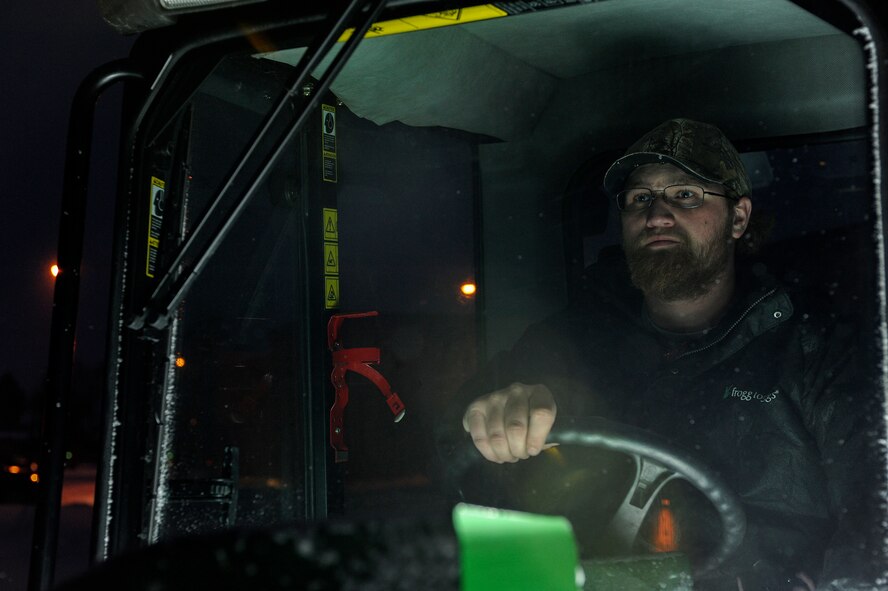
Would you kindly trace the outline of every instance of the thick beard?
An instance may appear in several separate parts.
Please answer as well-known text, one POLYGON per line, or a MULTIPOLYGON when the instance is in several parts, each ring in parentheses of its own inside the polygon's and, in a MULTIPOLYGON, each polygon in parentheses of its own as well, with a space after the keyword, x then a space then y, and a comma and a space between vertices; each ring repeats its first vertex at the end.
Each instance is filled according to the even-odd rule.
POLYGON ((731 221, 729 216, 720 236, 716 236, 709 244, 695 248, 690 245, 687 237, 683 232, 673 231, 668 234, 681 238, 681 244, 665 250, 653 251, 646 249, 642 244, 644 240, 650 237, 651 233, 642 234, 632 245, 624 236, 624 247, 632 283, 647 296, 666 301, 690 300, 699 298, 709 292, 712 287, 723 275, 729 263, 732 252, 730 246, 733 242, 731 221))

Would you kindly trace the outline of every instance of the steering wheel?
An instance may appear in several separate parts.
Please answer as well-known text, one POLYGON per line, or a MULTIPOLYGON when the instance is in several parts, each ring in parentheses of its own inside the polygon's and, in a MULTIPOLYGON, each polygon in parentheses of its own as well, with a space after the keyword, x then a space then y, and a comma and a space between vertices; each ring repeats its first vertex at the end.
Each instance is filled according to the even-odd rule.
MULTIPOLYGON (((587 418, 560 417, 547 442, 603 449, 628 455, 634 460, 635 472, 633 483, 607 527, 608 533, 621 550, 629 551, 636 540, 644 519, 662 488, 674 479, 683 479, 700 491, 711 503, 716 510, 722 527, 722 537, 711 553, 694 570, 694 577, 703 576, 721 565, 742 543, 746 529, 746 516, 738 498, 725 482, 691 454, 661 437, 643 429, 597 417, 587 418)), ((471 444, 465 454, 450 465, 458 482, 469 468, 484 460, 471 444)))

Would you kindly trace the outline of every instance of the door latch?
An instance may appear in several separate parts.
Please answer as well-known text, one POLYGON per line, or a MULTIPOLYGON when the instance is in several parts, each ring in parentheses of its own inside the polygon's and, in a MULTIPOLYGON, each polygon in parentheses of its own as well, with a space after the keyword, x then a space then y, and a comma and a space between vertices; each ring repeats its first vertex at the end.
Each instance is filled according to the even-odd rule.
POLYGON ((335 392, 334 403, 330 410, 330 443, 334 450, 334 459, 336 463, 348 460, 348 449, 344 437, 344 412, 349 400, 349 390, 345 375, 350 371, 360 374, 369 380, 382 394, 397 423, 405 416, 406 408, 399 396, 392 389, 385 377, 371 365, 380 364, 380 349, 376 347, 345 348, 339 338, 339 332, 344 320, 351 318, 361 318, 378 316, 377 310, 368 312, 332 315, 328 323, 328 347, 331 351, 333 364, 331 379, 335 392))

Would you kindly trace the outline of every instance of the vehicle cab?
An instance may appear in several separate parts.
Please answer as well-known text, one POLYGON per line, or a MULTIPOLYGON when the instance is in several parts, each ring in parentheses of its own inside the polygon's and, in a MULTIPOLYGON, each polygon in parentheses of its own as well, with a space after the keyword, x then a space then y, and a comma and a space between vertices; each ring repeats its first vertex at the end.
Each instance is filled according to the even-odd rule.
MULTIPOLYGON (((796 311, 851 333, 860 405, 867 407, 870 452, 858 466, 872 475, 859 499, 871 518, 860 526, 874 542, 863 562, 881 569, 884 510, 885 296, 883 152, 884 40, 875 2, 784 0, 566 0, 557 2, 345 2, 341 3, 227 2, 197 8, 198 3, 101 2, 107 20, 121 31, 141 34, 128 61, 115 67, 126 84, 104 429, 95 505, 94 556, 98 578, 138 573, 136 588, 159 580, 170 589, 208 581, 236 588, 266 574, 286 588, 308 571, 358 582, 317 588, 379 588, 391 568, 416 588, 719 589, 749 530, 749 505, 725 473, 711 474, 704 450, 685 450, 668 436, 687 427, 664 415, 657 434, 589 417, 564 417, 561 444, 520 466, 488 465, 476 455, 460 421, 474 383, 534 325, 579 302, 596 276, 588 269, 620 250, 620 213, 602 185, 604 173, 635 139, 667 118, 685 117, 718 125, 737 147, 750 176, 761 245, 749 263, 764 266, 791 293, 796 311), (629 536, 617 542, 609 523, 641 494, 629 536), (336 552, 301 552, 324 539, 336 552), (551 553, 551 568, 534 566, 532 557, 551 553), (357 571, 350 550, 373 565, 357 571)), ((722 396, 763 405, 768 392, 746 391, 739 382, 722 396)), ((51 541, 52 510, 34 540, 51 541)))

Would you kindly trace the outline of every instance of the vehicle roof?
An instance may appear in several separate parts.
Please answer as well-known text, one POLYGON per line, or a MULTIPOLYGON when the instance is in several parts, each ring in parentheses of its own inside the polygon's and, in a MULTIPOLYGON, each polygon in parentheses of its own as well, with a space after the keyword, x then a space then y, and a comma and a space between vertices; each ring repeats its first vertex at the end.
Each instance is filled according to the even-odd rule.
MULTIPOLYGON (((398 120, 409 125, 450 127, 503 140, 514 140, 555 129, 562 141, 582 143, 592 135, 598 148, 618 148, 626 138, 638 135, 665 118, 682 115, 718 123, 733 139, 809 134, 861 127, 866 125, 864 63, 860 46, 853 38, 787 0, 624 0, 583 4, 413 33, 366 38, 331 88, 356 114, 380 124, 398 120)), ((297 48, 266 56, 294 65, 304 51, 297 48)))

